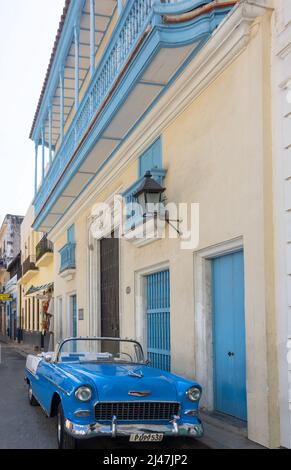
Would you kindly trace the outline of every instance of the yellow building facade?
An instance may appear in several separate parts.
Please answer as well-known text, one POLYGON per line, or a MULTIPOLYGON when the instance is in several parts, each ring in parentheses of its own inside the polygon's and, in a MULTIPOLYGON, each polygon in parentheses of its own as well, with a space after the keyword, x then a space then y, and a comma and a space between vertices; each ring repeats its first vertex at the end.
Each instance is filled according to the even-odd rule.
POLYGON ((38 349, 47 349, 49 340, 49 334, 48 315, 46 314, 50 301, 53 297, 53 247, 52 243, 48 241, 45 235, 38 232, 33 231, 31 227, 34 219, 34 211, 33 206, 30 206, 21 226, 21 247, 22 275, 18 281, 19 290, 18 303, 18 311, 21 312, 21 321, 22 337, 24 344, 29 345, 38 349))
MULTIPOLYGON (((198 2, 173 2, 154 11, 154 22, 143 32, 147 38, 142 46, 137 39, 125 65, 101 103, 96 115, 66 161, 72 128, 78 133, 77 117, 84 118, 82 100, 87 100, 86 90, 78 89, 79 107, 68 118, 64 144, 56 143, 56 155, 34 201, 35 213, 29 224, 37 231, 47 231, 49 240, 54 244, 54 258, 22 286, 24 293, 32 285, 54 283, 55 336, 57 340, 73 336, 118 336, 138 339, 154 365, 199 381, 204 388, 202 408, 233 416, 243 422, 249 439, 268 447, 279 447, 281 442, 280 427, 275 294, 271 90, 271 48, 272 2, 262 1, 255 5, 248 0, 237 2, 216 2, 215 6, 198 2), (189 212, 172 216, 144 217, 141 223, 129 225, 133 215, 127 207, 123 225, 115 222, 108 233, 101 204, 107 203, 112 216, 114 199, 122 201, 123 208, 143 182, 147 170, 163 190, 164 204, 184 205, 189 212), (205 41, 201 41, 200 31, 187 43, 186 37, 191 28, 199 28, 208 19, 218 22, 205 41), (127 95, 122 87, 134 82, 133 72, 140 67, 135 89, 127 95), (153 239, 140 236, 140 226, 150 228, 155 227, 153 239), (191 212, 195 223, 195 236, 186 234, 183 226, 191 227, 191 212), (145 58, 151 39, 157 42, 150 58, 145 58), (168 39, 179 30, 181 46, 168 39), (160 235, 154 222, 164 221, 165 231, 160 235), (102 118, 105 123, 98 138, 89 140, 101 125, 102 118), (163 45, 158 51, 157 31, 163 45), (118 92, 123 98, 115 108, 118 92)), ((139 17, 132 10, 134 2, 128 1, 118 12, 114 9, 99 46, 100 62, 91 59, 96 74, 101 73, 105 54, 128 16, 139 17)), ((38 116, 32 134, 39 145, 38 116)), ((63 26, 63 39, 72 13, 68 5, 67 22, 63 26)), ((115 64, 117 69, 122 60, 118 54, 115 64)), ((92 2, 86 2, 87 13, 92 2)))

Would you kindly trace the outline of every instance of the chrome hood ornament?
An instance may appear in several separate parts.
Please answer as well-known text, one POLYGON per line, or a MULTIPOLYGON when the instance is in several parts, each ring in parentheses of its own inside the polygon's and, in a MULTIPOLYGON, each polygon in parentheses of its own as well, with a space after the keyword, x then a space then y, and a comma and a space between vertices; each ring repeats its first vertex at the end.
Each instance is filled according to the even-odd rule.
POLYGON ((151 395, 151 391, 130 391, 129 390, 128 395, 138 397, 146 397, 151 395))

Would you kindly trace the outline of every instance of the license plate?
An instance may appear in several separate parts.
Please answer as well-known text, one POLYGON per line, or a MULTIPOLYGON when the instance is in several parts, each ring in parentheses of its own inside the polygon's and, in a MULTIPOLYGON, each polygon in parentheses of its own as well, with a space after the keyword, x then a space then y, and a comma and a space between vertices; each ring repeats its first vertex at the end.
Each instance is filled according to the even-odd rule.
POLYGON ((163 434, 155 433, 148 433, 146 434, 132 434, 130 437, 130 442, 160 442, 162 441, 164 436, 163 434))

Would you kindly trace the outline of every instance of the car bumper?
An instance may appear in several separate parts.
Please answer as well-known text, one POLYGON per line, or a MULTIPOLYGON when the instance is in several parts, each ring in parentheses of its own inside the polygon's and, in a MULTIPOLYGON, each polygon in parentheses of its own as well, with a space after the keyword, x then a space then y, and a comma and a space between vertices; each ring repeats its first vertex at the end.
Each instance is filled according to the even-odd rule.
POLYGON ((77 439, 87 439, 97 437, 108 437, 112 438, 129 436, 133 434, 150 434, 155 433, 162 434, 166 437, 175 437, 182 436, 192 438, 199 438, 203 436, 203 425, 198 422, 196 424, 190 423, 179 423, 175 420, 167 424, 160 425, 154 424, 120 424, 113 420, 112 423, 108 424, 95 423, 87 425, 82 425, 74 423, 67 419, 65 423, 66 432, 77 439))

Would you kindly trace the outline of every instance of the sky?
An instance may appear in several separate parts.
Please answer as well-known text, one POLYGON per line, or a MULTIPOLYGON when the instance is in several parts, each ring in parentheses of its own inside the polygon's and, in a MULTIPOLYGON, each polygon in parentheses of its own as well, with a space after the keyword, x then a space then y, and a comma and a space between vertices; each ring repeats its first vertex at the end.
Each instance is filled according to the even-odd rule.
POLYGON ((29 138, 30 130, 53 46, 54 41, 65 0, 0 0, 0 224, 7 213, 19 215, 25 215, 34 195, 34 145, 29 138))

